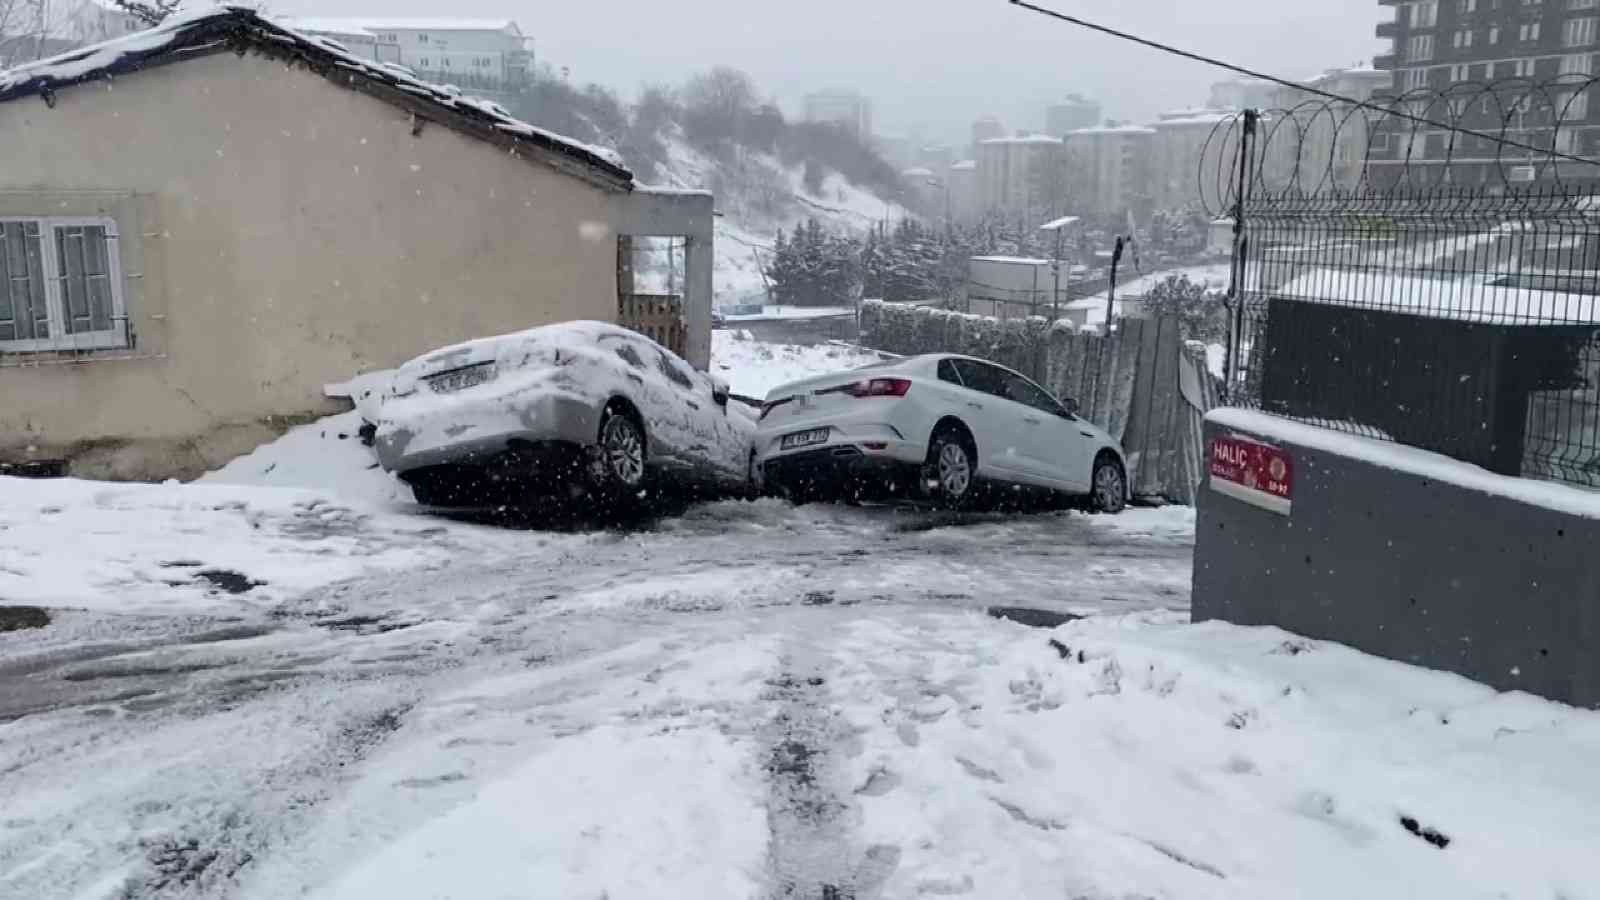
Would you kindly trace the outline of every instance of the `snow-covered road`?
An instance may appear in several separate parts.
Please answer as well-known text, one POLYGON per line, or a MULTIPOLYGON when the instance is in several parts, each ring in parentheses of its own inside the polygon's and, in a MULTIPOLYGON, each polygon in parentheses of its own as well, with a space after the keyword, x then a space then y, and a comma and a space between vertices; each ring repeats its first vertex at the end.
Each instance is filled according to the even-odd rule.
MULTIPOLYGON (((423 516, 354 438, 359 422, 350 413, 306 426, 191 486, 0 479, 0 899, 167 900, 174 898, 452 898, 862 900, 897 898, 1583 898, 1598 897, 1600 716, 1270 630, 1187 623, 1194 517, 1188 508, 1134 509, 1113 518, 1064 512, 1012 515, 728 500, 627 529, 511 530, 423 516), (992 605, 1087 616, 1049 631, 986 616, 992 605), (49 626, 6 633, 9 603, 48 607, 49 626)), ((738 391, 760 395, 781 381, 865 361, 848 348, 774 347, 718 333, 717 360, 738 391)))
POLYGON ((211 596, 187 610, 61 611, 48 629, 0 635, 0 897, 319 897, 695 898, 1591 896, 1600 789, 1561 776, 1584 771, 1600 746, 1600 717, 1268 630, 1185 624, 1192 513, 1179 507, 1098 518, 1071 512, 1010 517, 756 502, 713 503, 640 531, 549 535, 450 525, 413 530, 416 565, 356 575, 296 593, 211 596), (1093 615, 1050 632, 986 617, 987 605, 1030 606, 1093 615))
POLYGON ((1186 607, 1191 514, 1185 509, 1136 511, 1116 518, 1057 513, 1018 517, 881 508, 795 507, 776 501, 710 503, 637 532, 521 533, 384 514, 331 514, 340 528, 296 530, 306 508, 258 487, 231 501, 221 488, 95 488, 75 507, 76 482, 9 484, 58 497, 55 514, 114 549, 82 553, 102 565, 188 574, 161 563, 237 564, 265 585, 238 595, 134 577, 51 576, 42 550, 10 563, 9 590, 67 607, 74 592, 90 600, 78 611, 57 609, 50 628, 0 636, 0 896, 296 896, 313 888, 337 896, 760 896, 789 878, 803 897, 863 877, 841 867, 841 851, 857 852, 849 793, 819 786, 810 772, 855 730, 825 711, 837 640, 858 622, 928 623, 1001 635, 1017 628, 982 616, 987 605, 1030 605, 1083 613, 1186 607), (257 551, 248 560, 229 549, 227 523, 241 517, 257 551), (333 579, 352 555, 377 571, 333 579), (127 612, 114 610, 119 587, 136 599, 127 612), (810 816, 835 803, 836 817, 810 816))

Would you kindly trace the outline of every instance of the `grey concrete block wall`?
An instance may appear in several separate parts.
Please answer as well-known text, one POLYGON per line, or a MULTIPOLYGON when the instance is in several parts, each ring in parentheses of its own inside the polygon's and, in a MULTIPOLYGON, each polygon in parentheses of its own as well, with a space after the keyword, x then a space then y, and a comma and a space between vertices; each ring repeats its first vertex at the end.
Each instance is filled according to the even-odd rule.
POLYGON ((1340 642, 1380 656, 1458 673, 1501 689, 1518 689, 1587 708, 1600 705, 1600 519, 1580 513, 1586 502, 1600 510, 1600 499, 1574 495, 1572 503, 1538 502, 1550 492, 1576 489, 1534 483, 1529 490, 1488 491, 1482 470, 1462 470, 1469 478, 1450 477, 1452 462, 1430 455, 1413 468, 1377 464, 1350 450, 1357 439, 1303 426, 1238 427, 1237 411, 1220 413, 1232 426, 1218 425, 1215 414, 1205 422, 1206 456, 1217 433, 1242 433, 1287 449, 1294 462, 1292 513, 1285 517, 1211 490, 1209 475, 1199 491, 1192 601, 1193 620, 1219 619, 1243 625, 1275 625, 1306 636, 1340 642))

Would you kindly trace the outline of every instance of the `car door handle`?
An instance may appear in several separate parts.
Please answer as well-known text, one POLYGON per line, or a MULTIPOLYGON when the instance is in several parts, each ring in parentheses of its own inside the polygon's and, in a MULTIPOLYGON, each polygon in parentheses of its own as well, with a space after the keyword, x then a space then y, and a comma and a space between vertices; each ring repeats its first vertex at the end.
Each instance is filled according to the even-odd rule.
POLYGON ((966 405, 971 408, 976 409, 982 409, 983 405, 977 402, 972 401, 968 401, 966 405))
POLYGON ((1036 425, 1040 424, 1041 420, 1037 418, 1029 416, 1026 416, 1022 419, 1027 423, 1036 425))
POLYGON ((700 408, 699 404, 692 400, 687 400, 685 401, 690 408, 698 410, 700 408))

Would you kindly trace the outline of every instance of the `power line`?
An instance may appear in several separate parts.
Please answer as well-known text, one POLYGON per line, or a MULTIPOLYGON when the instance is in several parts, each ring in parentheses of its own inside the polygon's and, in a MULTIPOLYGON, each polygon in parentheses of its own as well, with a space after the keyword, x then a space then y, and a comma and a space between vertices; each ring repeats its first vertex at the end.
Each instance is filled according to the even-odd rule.
POLYGON ((1010 4, 1039 14, 1163 52, 1260 80, 1410 121, 1414 123, 1489 140, 1504 145, 1520 148, 1552 158, 1592 165, 1600 165, 1600 161, 1543 148, 1505 137, 1428 119, 1396 108, 1385 107, 1250 69, 1212 57, 1190 51, 1033 4, 1024 0, 1007 0, 1010 4))

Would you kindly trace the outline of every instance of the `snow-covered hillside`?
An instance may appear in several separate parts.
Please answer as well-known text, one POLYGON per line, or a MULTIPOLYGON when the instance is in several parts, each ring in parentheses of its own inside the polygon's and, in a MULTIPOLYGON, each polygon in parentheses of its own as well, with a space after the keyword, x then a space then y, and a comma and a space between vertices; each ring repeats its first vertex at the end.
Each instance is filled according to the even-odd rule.
POLYGON ((773 239, 780 228, 786 232, 814 217, 828 230, 863 233, 887 217, 896 221, 907 214, 904 208, 846 180, 836 172, 826 173, 820 192, 813 193, 804 185, 804 165, 787 165, 775 155, 736 148, 732 159, 714 158, 689 144, 677 131, 665 140, 669 159, 657 181, 664 187, 710 189, 715 195, 717 208, 714 287, 718 305, 761 301, 765 296, 765 283, 760 266, 769 263, 773 239))

